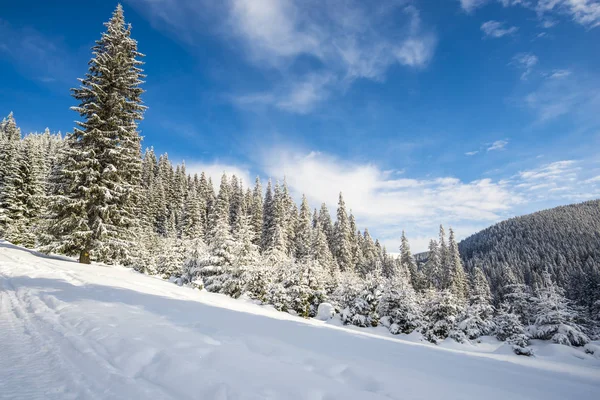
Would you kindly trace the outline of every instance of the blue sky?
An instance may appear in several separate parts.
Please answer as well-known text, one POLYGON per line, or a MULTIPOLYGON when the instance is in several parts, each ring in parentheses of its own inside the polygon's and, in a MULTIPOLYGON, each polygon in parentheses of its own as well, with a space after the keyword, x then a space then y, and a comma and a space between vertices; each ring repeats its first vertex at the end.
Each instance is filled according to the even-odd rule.
MULTIPOLYGON (((423 250, 440 223, 453 226, 460 238, 502 219, 548 207, 600 197, 600 7, 598 0, 476 0, 414 1, 392 0, 361 1, 347 0, 124 0, 125 15, 145 57, 147 78, 145 100, 149 108, 141 125, 144 143, 197 171, 205 169, 217 177, 223 170, 240 174, 247 182, 255 176, 287 180, 297 198, 304 192, 315 207, 325 200, 333 212, 340 189, 362 228, 366 225, 393 251, 404 228, 416 250, 423 250)), ((0 115, 13 111, 23 131, 71 131, 77 115, 68 108, 75 104, 68 91, 86 71, 91 47, 117 3, 108 1, 0 1, 0 115)))

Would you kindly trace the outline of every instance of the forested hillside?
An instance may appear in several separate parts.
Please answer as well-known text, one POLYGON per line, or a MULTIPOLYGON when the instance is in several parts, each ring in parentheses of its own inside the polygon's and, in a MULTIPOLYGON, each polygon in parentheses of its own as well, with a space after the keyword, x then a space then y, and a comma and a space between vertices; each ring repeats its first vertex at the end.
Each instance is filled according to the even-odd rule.
POLYGON ((470 271, 477 267, 482 268, 488 278, 497 303, 503 299, 502 287, 512 280, 525 284, 534 289, 543 285, 543 272, 547 270, 555 282, 566 290, 567 296, 575 301, 591 314, 599 311, 594 309, 594 303, 600 300, 600 199, 577 204, 558 207, 503 221, 465 239, 458 246, 466 268, 470 271))

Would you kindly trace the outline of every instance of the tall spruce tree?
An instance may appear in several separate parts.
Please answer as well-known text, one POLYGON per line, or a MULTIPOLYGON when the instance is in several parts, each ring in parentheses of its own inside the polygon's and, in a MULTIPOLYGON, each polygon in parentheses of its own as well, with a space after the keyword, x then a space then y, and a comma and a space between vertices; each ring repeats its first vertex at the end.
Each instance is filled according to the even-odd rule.
POLYGON ((408 271, 408 276, 412 285, 416 290, 420 290, 422 286, 421 284, 421 280, 418 273, 416 263, 411 251, 409 243, 404 231, 402 231, 401 239, 400 252, 400 260, 401 266, 407 273, 408 271))
POLYGON ((458 300, 463 303, 469 298, 469 284, 460 256, 457 243, 455 239, 453 230, 449 229, 449 235, 447 265, 448 270, 447 274, 449 278, 449 289, 458 300))
POLYGON ((274 200, 273 196, 272 183, 270 178, 267 185, 263 207, 263 221, 262 226, 261 245, 261 249, 263 252, 267 251, 270 247, 273 241, 274 210, 274 200))
POLYGON ((51 233, 54 239, 50 246, 52 250, 68 254, 79 254, 79 262, 89 262, 90 257, 106 262, 119 261, 126 262, 131 258, 132 228, 136 223, 136 198, 138 194, 141 169, 140 140, 138 125, 146 108, 141 101, 143 77, 140 58, 142 54, 137 51, 137 42, 131 38, 131 26, 125 23, 122 6, 118 5, 111 18, 105 25, 107 29, 92 49, 93 57, 89 63, 89 70, 79 87, 72 90, 73 97, 81 103, 73 108, 83 119, 69 136, 62 157, 62 168, 58 177, 65 191, 56 193, 53 197, 51 233))
POLYGON ((3 133, 0 142, 0 237, 8 236, 10 229, 15 223, 23 218, 23 207, 20 200, 22 196, 21 191, 22 186, 20 168, 22 164, 20 146, 21 133, 16 123, 12 113, 10 113, 7 119, 3 124, 3 133))
POLYGON ((248 205, 250 210, 251 218, 251 223, 254 234, 253 244, 260 245, 262 233, 263 215, 263 198, 261 182, 259 177, 257 176, 255 180, 255 185, 252 194, 252 203, 248 205))
POLYGON ((341 271, 353 271, 351 248, 352 250, 351 239, 351 234, 349 220, 342 194, 340 192, 337 213, 337 219, 334 228, 334 242, 335 256, 341 271))
POLYGON ((311 227, 312 225, 310 209, 308 203, 306 196, 303 195, 297 225, 296 223, 295 244, 295 253, 294 255, 297 260, 304 261, 308 258, 311 252, 311 235, 312 231, 311 227))
POLYGON ((429 283, 430 286, 438 290, 442 289, 443 279, 443 274, 440 257, 440 250, 437 241, 431 239, 428 248, 429 249, 427 261, 423 267, 425 277, 429 283))

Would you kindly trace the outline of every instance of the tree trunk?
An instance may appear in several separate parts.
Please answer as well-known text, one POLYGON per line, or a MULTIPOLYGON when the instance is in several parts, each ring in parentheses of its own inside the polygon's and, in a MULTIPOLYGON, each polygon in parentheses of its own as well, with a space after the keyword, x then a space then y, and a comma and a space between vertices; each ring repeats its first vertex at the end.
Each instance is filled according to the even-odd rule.
POLYGON ((80 252, 79 261, 79 263, 88 264, 92 263, 91 262, 89 252, 89 251, 85 249, 80 252))

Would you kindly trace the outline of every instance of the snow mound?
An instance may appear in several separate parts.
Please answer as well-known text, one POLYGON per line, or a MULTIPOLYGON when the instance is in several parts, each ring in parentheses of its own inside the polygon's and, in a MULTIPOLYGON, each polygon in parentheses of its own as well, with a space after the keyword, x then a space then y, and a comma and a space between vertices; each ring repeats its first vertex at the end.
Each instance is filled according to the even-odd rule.
POLYGON ((335 314, 335 309, 333 305, 325 302, 318 305, 317 315, 315 318, 322 321, 327 321, 331 319, 335 314))

